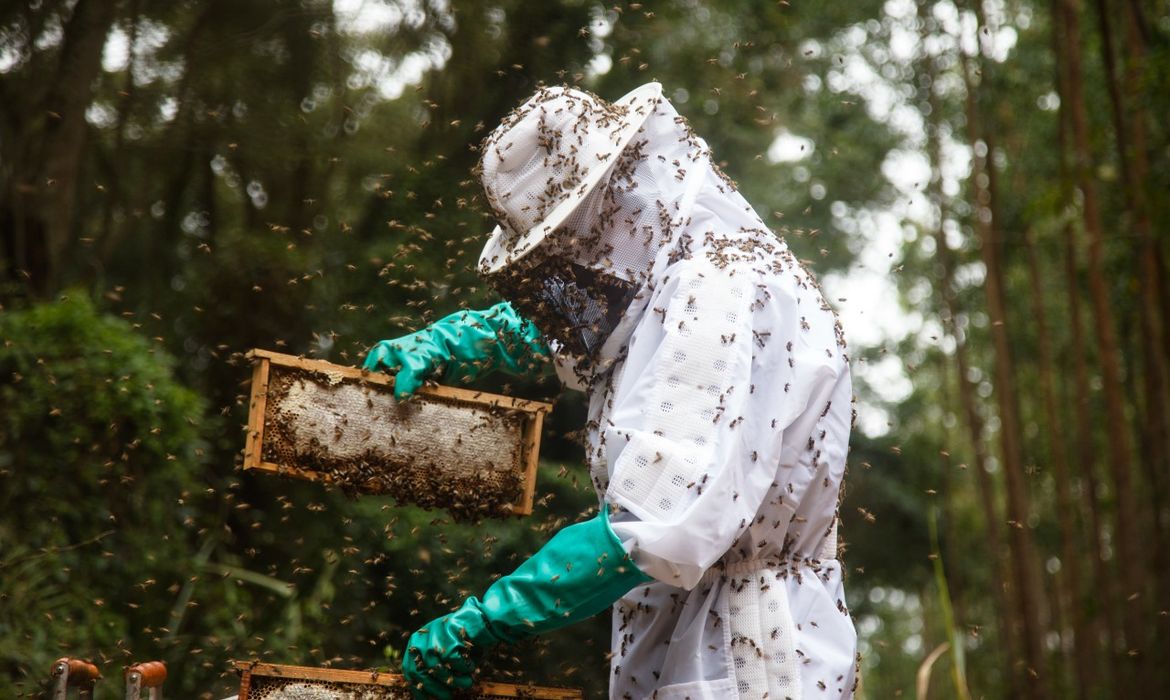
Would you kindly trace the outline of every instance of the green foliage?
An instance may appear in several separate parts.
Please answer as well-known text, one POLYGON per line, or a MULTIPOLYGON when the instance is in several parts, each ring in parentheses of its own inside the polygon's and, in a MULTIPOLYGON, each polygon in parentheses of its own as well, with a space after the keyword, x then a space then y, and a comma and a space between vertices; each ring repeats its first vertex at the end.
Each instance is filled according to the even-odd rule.
POLYGON ((0 314, 0 566, 0 694, 12 697, 45 678, 50 663, 59 653, 99 656, 110 654, 145 627, 165 621, 171 600, 164 590, 184 576, 192 493, 198 486, 200 431, 205 409, 202 399, 173 379, 173 359, 125 321, 102 314, 80 293, 70 292, 64 300, 0 314), (149 587, 156 595, 135 595, 149 587))
MULTIPOLYGON (((62 654, 93 658, 110 678, 128 661, 162 657, 174 669, 167 692, 180 696, 220 697, 230 693, 231 677, 216 681, 230 659, 256 655, 284 662, 318 663, 344 657, 349 665, 385 665, 413 628, 446 611, 534 551, 552 531, 596 506, 579 469, 542 468, 543 496, 534 519, 469 525, 444 522, 434 514, 410 508, 389 509, 386 499, 352 500, 312 485, 261 478, 219 481, 203 456, 204 437, 219 428, 195 393, 174 381, 174 360, 127 322, 101 313, 78 291, 62 300, 0 315, 0 419, 0 667, 0 696, 37 696, 44 687, 50 662, 62 654)), ((583 667, 603 679, 604 645, 595 645, 592 668, 585 666, 577 637, 561 633, 509 652, 493 662, 498 677, 539 667, 573 680, 583 667), (548 658, 573 658, 572 669, 549 666, 548 658)), ((604 620, 588 623, 598 639, 606 639, 604 620)), ((99 684, 99 697, 115 697, 115 683, 99 684)), ((573 682, 601 691, 590 679, 573 682)))

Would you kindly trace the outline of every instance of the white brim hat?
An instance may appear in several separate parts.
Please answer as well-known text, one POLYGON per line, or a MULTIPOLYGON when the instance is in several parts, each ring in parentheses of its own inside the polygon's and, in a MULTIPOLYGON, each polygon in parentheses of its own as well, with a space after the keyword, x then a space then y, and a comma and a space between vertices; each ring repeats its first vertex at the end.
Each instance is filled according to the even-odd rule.
POLYGON ((499 220, 479 258, 480 273, 495 273, 531 252, 564 222, 607 175, 661 99, 662 87, 657 81, 640 86, 611 104, 585 91, 565 87, 543 88, 506 118, 483 142, 479 170, 488 200, 499 220))

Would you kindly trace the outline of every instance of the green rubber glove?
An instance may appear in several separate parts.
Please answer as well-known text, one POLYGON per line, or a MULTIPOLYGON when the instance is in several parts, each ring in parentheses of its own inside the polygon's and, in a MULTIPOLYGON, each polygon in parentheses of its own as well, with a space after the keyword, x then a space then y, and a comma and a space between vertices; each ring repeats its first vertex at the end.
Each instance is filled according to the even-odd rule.
POLYGON ((474 657, 478 651, 502 642, 511 643, 591 617, 606 609, 635 586, 651 580, 630 561, 609 522, 605 506, 596 518, 564 528, 511 574, 494 582, 479 600, 469 597, 457 611, 433 621, 413 634, 408 643, 403 663, 403 673, 417 698, 451 699, 453 690, 471 686, 476 667, 474 657))
POLYGON ((516 375, 539 375, 550 366, 551 353, 533 323, 521 318, 508 303, 504 302, 483 311, 460 311, 447 316, 414 333, 395 339, 383 340, 372 346, 363 363, 364 370, 396 372, 395 397, 403 400, 416 391, 429 376, 440 371, 448 382, 469 382, 483 373, 498 369, 516 375))

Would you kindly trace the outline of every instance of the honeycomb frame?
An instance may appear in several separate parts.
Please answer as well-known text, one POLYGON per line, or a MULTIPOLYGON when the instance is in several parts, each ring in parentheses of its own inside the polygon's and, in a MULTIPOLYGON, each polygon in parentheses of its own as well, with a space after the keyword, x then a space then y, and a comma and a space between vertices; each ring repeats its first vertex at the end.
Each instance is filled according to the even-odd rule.
POLYGON ((259 349, 247 353, 253 365, 243 469, 338 485, 354 493, 393 495, 398 502, 443 508, 455 515, 473 517, 532 514, 541 429, 551 404, 447 386, 423 386, 408 403, 393 400, 393 376, 259 349), (327 392, 346 396, 331 404, 327 392), (361 440, 351 436, 359 430, 365 433, 361 440), (286 410, 285 404, 292 404, 297 410, 286 410), (293 388, 297 398, 288 399, 293 388))
MULTIPOLYGON (((238 700, 412 700, 409 687, 405 679, 399 674, 242 661, 236 661, 233 665, 241 677, 238 700)), ((480 682, 467 691, 455 693, 458 700, 501 700, 514 699, 537 700, 584 700, 580 689, 561 688, 491 682, 480 682)))

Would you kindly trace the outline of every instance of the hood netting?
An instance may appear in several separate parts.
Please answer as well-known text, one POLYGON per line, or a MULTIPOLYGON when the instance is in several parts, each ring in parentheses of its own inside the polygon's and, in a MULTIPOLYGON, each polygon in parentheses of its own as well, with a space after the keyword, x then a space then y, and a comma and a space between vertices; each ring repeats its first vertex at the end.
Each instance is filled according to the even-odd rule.
MULTIPOLYGON (((713 170, 707 145, 692 132, 686 122, 666 100, 660 100, 608 174, 556 230, 550 233, 532 252, 487 278, 491 284, 547 335, 559 342, 569 353, 578 356, 578 369, 589 372, 590 361, 617 329, 649 281, 660 253, 674 248, 689 221, 688 212, 697 188, 713 170)), ((558 163, 547 163, 550 174, 545 177, 548 192, 532 195, 536 208, 555 200, 564 187, 564 177, 556 172, 558 163)), ((541 178, 541 173, 522 171, 525 179, 541 178)), ((502 215, 493 198, 488 201, 502 215)))
POLYGON ((504 246, 510 251, 517 244, 522 234, 534 228, 561 203, 570 197, 588 176, 590 164, 585 155, 590 134, 604 134, 620 130, 625 119, 630 117, 628 108, 607 102, 585 91, 563 87, 541 89, 532 98, 505 117, 480 146, 480 159, 476 169, 485 184, 485 196, 499 223, 510 235, 504 246), (526 137, 533 139, 545 157, 532 159, 525 147, 515 142, 526 137), (518 136, 515 131, 536 130, 518 136))
MULTIPOLYGON (((573 359, 579 386, 588 386, 610 367, 642 314, 656 276, 675 260, 734 239, 749 245, 767 231, 760 219, 712 160, 710 148, 666 99, 661 98, 609 172, 565 221, 527 254, 485 279, 573 359), (550 289, 570 291, 562 296, 550 295, 550 289)), ((536 203, 558 200, 565 179, 554 171, 544 176, 548 192, 534 196, 536 203)), ((768 234, 768 243, 783 248, 783 243, 768 234)), ((524 177, 537 179, 542 175, 530 172, 524 177)))
POLYGON ((713 170, 708 146, 693 133, 685 119, 663 98, 623 153, 607 178, 540 247, 546 254, 559 256, 641 286, 649 279, 660 250, 671 247, 688 223, 696 187, 703 179, 704 172, 713 170))

